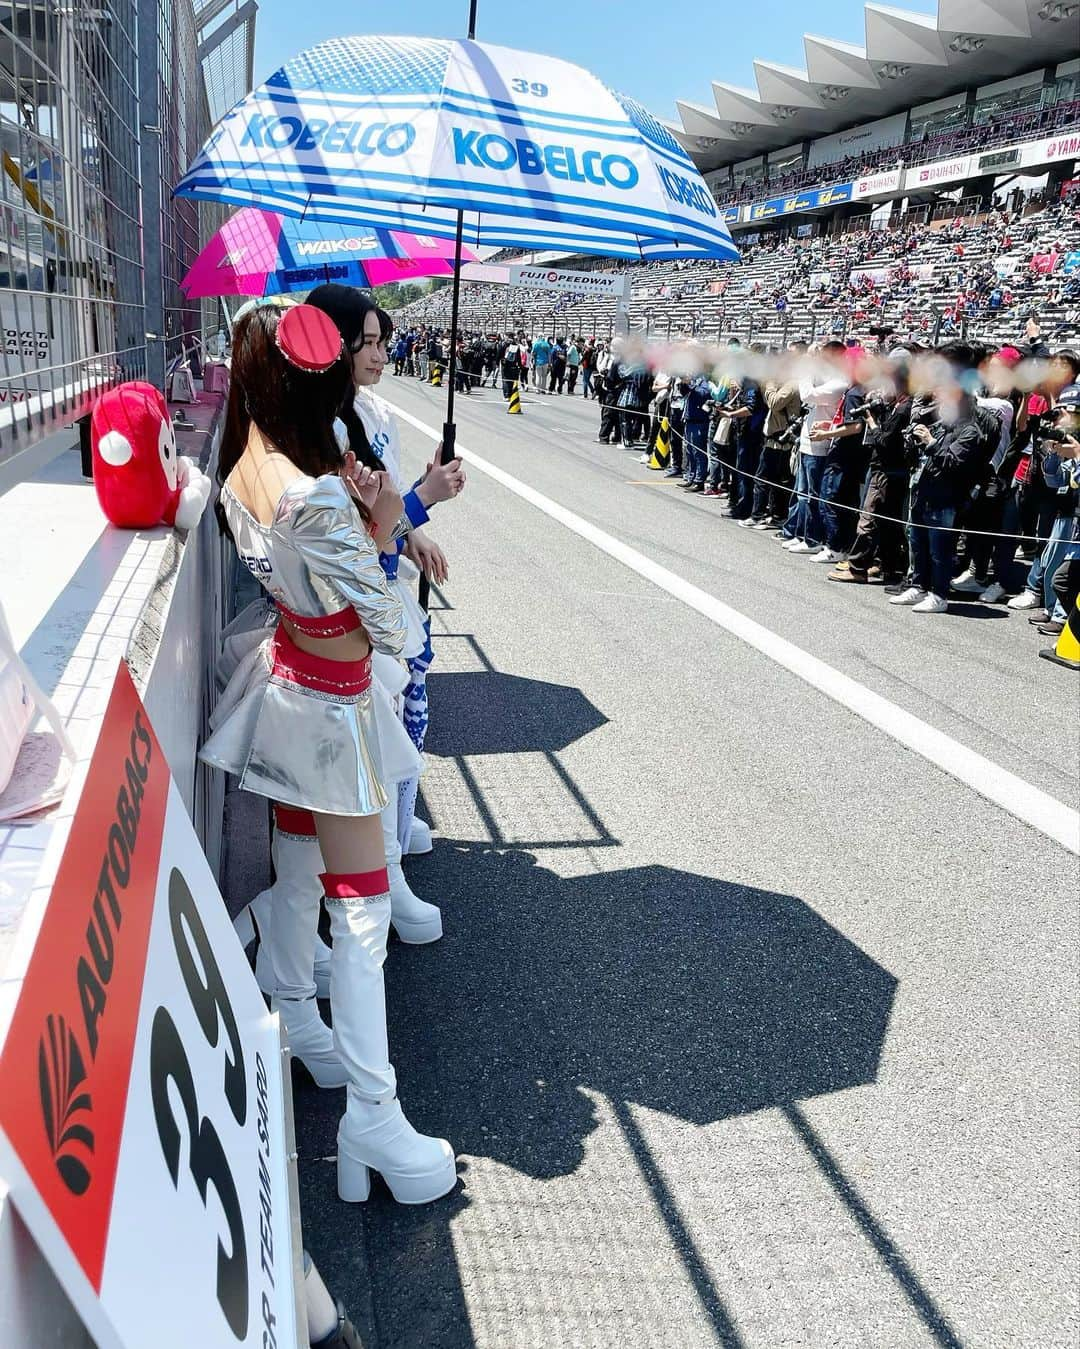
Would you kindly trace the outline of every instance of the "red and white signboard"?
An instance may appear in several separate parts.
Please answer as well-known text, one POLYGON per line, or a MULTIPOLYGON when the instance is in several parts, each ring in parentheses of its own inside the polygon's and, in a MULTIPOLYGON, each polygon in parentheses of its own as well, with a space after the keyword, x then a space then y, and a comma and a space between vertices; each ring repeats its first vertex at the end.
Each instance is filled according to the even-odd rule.
POLYGON ((940 184, 958 181, 967 177, 971 160, 969 156, 951 159, 914 167, 904 173, 904 190, 909 192, 924 190, 940 184))
POLYGON ((903 172, 900 168, 888 171, 869 175, 856 181, 853 186, 853 198, 857 200, 880 196, 886 196, 899 191, 903 172))
POLYGON ((1046 139, 1024 145, 1021 149, 1020 162, 1025 167, 1042 165, 1047 163, 1068 162, 1080 159, 1080 132, 1075 129, 1069 132, 1064 132, 1046 139))
POLYGON ((0 1173, 41 1249, 102 1349, 258 1346, 262 1349, 292 1349, 297 1344, 296 1269, 290 1214, 285 1095, 277 1021, 266 1010, 166 762, 126 667, 121 664, 37 940, 0 1052, 0 1173))

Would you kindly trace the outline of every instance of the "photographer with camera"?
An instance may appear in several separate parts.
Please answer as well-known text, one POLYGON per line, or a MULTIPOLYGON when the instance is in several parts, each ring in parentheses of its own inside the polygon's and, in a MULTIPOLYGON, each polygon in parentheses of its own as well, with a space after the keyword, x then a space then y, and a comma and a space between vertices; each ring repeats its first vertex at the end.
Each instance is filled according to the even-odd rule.
MULTIPOLYGON (((765 530, 784 520, 789 510, 793 477, 790 465, 792 454, 796 449, 801 429, 802 406, 797 378, 793 374, 787 378, 769 379, 763 384, 763 397, 767 409, 763 427, 763 442, 756 472, 759 481, 754 484, 752 514, 740 523, 749 528, 765 530)), ((788 348, 790 357, 796 360, 805 348, 805 344, 795 343, 788 348)))
POLYGON ((867 394, 857 379, 856 368, 863 353, 857 348, 844 348, 843 361, 852 373, 852 382, 846 391, 830 428, 819 424, 811 430, 810 441, 824 441, 827 446, 826 461, 821 486, 820 513, 824 528, 824 547, 811 561, 821 564, 839 564, 847 560, 849 546, 854 534, 853 514, 860 502, 860 495, 866 474, 865 417, 861 415, 867 394))
MULTIPOLYGON (((1037 396, 1043 399, 1046 411, 1028 419, 1030 438, 1027 480, 1024 485, 1030 495, 1035 489, 1034 479, 1037 473, 1039 491, 1048 503, 1044 512, 1039 512, 1038 527, 1041 538, 1048 534, 1052 543, 1061 540, 1067 528, 1067 517, 1062 515, 1055 474, 1046 475, 1045 456, 1057 444, 1057 407, 1066 390, 1080 382, 1080 356, 1071 350, 1063 349, 1054 355, 1048 363, 1046 377, 1039 383, 1037 396)), ((1048 622, 1053 609, 1052 592, 1052 575, 1047 575, 1044 560, 1045 549, 1050 546, 1045 544, 1035 556, 1023 590, 1007 603, 1010 609, 1031 611, 1030 620, 1034 622, 1048 622)))
POLYGON ((1042 470, 1045 483, 1054 496, 1056 509, 1049 540, 1029 574, 1028 589, 1033 589, 1033 580, 1040 582, 1048 618, 1037 630, 1046 635, 1058 635, 1068 616, 1054 590, 1055 575, 1062 565, 1080 555, 1080 384, 1072 384, 1060 390, 1054 407, 1051 425, 1043 429, 1041 435, 1042 470))
POLYGON ((828 436, 813 435, 815 429, 828 433, 842 413, 845 397, 851 383, 846 367, 844 342, 829 341, 819 349, 810 348, 814 366, 800 381, 800 399, 808 409, 802 423, 799 445, 800 457, 796 493, 800 509, 794 521, 790 516, 785 529, 792 532, 794 539, 783 544, 786 551, 799 555, 816 555, 825 545, 825 531, 820 506, 828 449, 828 436), (799 491, 805 485, 805 497, 799 491))
POLYGON ((960 380, 971 367, 972 352, 960 343, 941 348, 936 358, 940 366, 932 385, 932 405, 916 400, 912 410, 912 424, 905 436, 919 457, 912 477, 909 544, 912 564, 912 584, 898 595, 890 596, 890 604, 912 607, 913 612, 937 614, 947 612, 957 540, 955 527, 959 509, 971 496, 981 469, 984 435, 975 415, 975 401, 960 380))
POLYGON ((977 594, 983 603, 996 603, 1007 596, 1017 538, 1007 536, 1006 517, 1015 469, 1019 456, 1014 428, 1024 395, 1015 388, 1015 371, 1021 360, 1021 353, 1014 347, 1003 347, 986 357, 979 365, 979 374, 985 392, 977 398, 977 416, 983 425, 987 440, 986 470, 963 522, 967 535, 967 569, 953 581, 953 590, 963 594, 977 594))
POLYGON ((906 575, 907 547, 904 526, 898 522, 906 518, 909 471, 909 451, 904 437, 910 422, 912 402, 908 381, 909 352, 897 347, 887 357, 893 369, 891 386, 870 388, 863 405, 854 409, 852 415, 864 418, 866 427, 864 443, 870 454, 869 481, 857 525, 855 540, 847 563, 839 562, 826 579, 841 583, 867 583, 876 564, 884 584, 896 584, 906 575))

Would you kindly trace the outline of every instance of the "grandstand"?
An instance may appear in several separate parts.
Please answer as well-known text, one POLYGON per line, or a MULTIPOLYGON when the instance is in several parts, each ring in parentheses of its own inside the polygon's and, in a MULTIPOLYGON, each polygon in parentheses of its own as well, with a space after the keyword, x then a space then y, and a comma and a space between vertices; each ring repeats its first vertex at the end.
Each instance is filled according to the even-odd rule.
MULTIPOLYGON (((1080 228, 1076 211, 1080 173, 1080 61, 1075 54, 1080 4, 1047 0, 939 0, 937 17, 868 4, 864 48, 807 34, 805 70, 755 60, 756 90, 713 84, 713 107, 679 100, 681 123, 668 126, 696 161, 742 253, 742 263, 672 262, 630 265, 630 326, 656 336, 736 336, 773 341, 841 335, 880 325, 924 341, 956 332, 988 338, 1014 336, 1028 314, 1035 310, 1046 329, 1072 337, 1080 320, 1080 228)), ((521 327, 607 336, 616 322, 613 302, 576 294, 556 295, 482 282, 462 286, 463 323, 487 331, 521 327)), ((449 322, 449 297, 436 293, 400 312, 401 321, 449 322)), ((548 253, 528 260, 572 269, 606 266, 594 258, 548 253)))
MULTIPOLYGON (((630 325, 652 337, 738 338, 774 342, 865 334, 873 326, 889 326, 905 337, 925 342, 956 334, 989 341, 1015 339, 1028 314, 1036 313, 1045 331, 1072 340, 1080 333, 1080 212, 1073 202, 1044 206, 1016 220, 1002 213, 800 239, 777 237, 746 247, 740 266, 694 261, 625 265, 631 276, 630 325)), ((461 322, 466 329, 488 332, 515 329, 611 336, 615 319, 614 302, 593 296, 559 295, 516 287, 465 282, 462 293, 461 322)), ((445 289, 416 301, 395 314, 398 324, 423 323, 443 328, 449 323, 450 293, 445 289)))

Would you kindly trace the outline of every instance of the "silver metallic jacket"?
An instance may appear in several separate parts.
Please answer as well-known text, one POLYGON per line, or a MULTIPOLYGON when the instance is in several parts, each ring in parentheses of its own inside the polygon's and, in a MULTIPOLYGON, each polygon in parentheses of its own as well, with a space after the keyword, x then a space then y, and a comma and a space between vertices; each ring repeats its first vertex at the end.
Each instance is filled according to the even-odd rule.
MULTIPOLYGON (((262 525, 241 504, 226 483, 220 489, 223 508, 241 561, 276 601, 296 615, 320 619, 353 608, 375 650, 398 657, 406 641, 406 625, 401 602, 390 590, 379 560, 378 547, 367 533, 346 485, 337 474, 296 478, 282 493, 271 525, 262 525)), ((402 515, 391 536, 395 540, 410 528, 407 518, 402 515)))

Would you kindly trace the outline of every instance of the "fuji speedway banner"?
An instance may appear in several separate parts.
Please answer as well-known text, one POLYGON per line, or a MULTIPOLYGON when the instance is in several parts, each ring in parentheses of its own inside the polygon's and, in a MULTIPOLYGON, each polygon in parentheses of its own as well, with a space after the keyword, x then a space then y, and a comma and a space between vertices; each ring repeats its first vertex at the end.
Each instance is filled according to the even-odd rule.
POLYGON ((626 274, 568 270, 516 265, 509 268, 509 281, 511 285, 547 291, 582 293, 587 295, 610 296, 623 295, 629 279, 626 274))
POLYGON ((297 1345, 296 1271, 299 1263, 291 1225, 285 1089, 278 1026, 264 1005, 164 757, 126 667, 121 664, 41 926, 0 1050, 0 1173, 33 1236, 101 1349, 189 1349, 193 1346, 292 1349, 297 1345))

